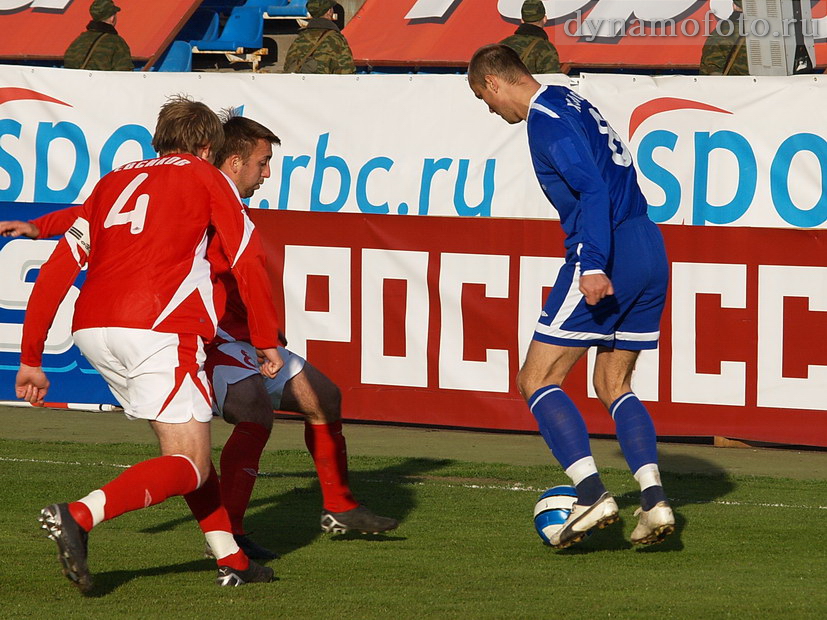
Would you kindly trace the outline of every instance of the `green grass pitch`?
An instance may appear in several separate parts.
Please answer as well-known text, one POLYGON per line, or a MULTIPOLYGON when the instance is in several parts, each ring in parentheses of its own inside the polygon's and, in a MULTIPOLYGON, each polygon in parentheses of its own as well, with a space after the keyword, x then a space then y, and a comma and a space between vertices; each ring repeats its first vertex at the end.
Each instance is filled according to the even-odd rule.
POLYGON ((204 540, 180 497, 100 525, 90 536, 90 567, 97 583, 94 595, 84 599, 60 573, 53 544, 38 527, 36 516, 45 504, 76 499, 116 476, 122 467, 155 455, 153 446, 132 444, 103 445, 0 440, 0 618, 543 618, 822 618, 827 616, 827 549, 824 539, 827 482, 768 478, 664 474, 664 483, 677 514, 677 532, 661 545, 637 549, 628 542, 638 495, 634 481, 626 471, 605 470, 604 479, 620 504, 622 521, 594 534, 580 545, 559 552, 543 545, 532 528, 532 505, 544 488, 568 482, 559 467, 476 464, 434 459, 351 457, 351 483, 361 499, 377 512, 401 519, 401 528, 386 535, 324 535, 319 531, 320 493, 309 456, 295 451, 265 452, 246 524, 256 540, 283 555, 272 563, 279 581, 233 589, 214 586, 214 563, 203 557, 204 540))

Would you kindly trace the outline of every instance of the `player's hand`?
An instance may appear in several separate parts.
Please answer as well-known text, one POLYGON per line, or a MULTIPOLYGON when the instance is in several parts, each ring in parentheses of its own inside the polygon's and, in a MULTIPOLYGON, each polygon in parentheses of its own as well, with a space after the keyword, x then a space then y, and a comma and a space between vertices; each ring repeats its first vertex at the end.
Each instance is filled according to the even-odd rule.
POLYGON ((36 406, 42 406, 47 392, 50 385, 49 381, 41 367, 33 367, 23 364, 21 364, 17 374, 15 388, 16 394, 19 399, 24 400, 36 406))
POLYGON ((39 229, 32 222, 18 221, 0 221, 0 235, 4 236, 13 237, 25 236, 34 239, 39 235, 39 229))
POLYGON ((270 378, 274 378, 283 365, 283 361, 276 348, 270 348, 266 349, 256 350, 263 356, 263 362, 260 363, 260 371, 263 376, 270 378))
POLYGON ((611 282, 605 274, 601 273, 596 273, 580 276, 579 290, 583 294, 588 305, 594 305, 604 298, 614 294, 614 290, 611 282))

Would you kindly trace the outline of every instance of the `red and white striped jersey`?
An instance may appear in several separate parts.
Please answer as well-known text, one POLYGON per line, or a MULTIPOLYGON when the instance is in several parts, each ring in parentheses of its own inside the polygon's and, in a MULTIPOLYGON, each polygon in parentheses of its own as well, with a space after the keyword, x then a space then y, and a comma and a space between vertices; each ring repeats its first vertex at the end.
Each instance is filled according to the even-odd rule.
POLYGON ((276 347, 278 326, 260 241, 232 182, 211 164, 192 155, 174 155, 127 164, 102 178, 86 202, 77 209, 77 217, 41 271, 30 299, 24 326, 21 363, 39 367, 44 340, 59 305, 80 269, 88 262, 88 273, 75 307, 73 330, 95 327, 128 327, 175 333, 194 333, 209 341, 214 336, 218 320, 213 294, 212 270, 207 255, 208 233, 216 235, 223 266, 231 270, 244 306, 249 310, 250 341, 258 348, 276 347))

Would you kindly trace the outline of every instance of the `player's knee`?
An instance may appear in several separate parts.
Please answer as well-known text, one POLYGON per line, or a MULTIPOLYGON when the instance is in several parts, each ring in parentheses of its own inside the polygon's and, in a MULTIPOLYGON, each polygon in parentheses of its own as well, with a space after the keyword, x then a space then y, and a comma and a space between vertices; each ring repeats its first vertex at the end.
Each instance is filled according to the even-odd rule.
POLYGON ((192 464, 198 475, 198 484, 196 489, 202 487, 210 475, 212 468, 211 456, 209 451, 197 451, 197 452, 186 455, 192 464))
POLYGON ((258 424, 264 427, 268 430, 272 428, 273 420, 273 411, 268 404, 261 402, 257 402, 245 407, 236 407, 224 408, 223 415, 225 421, 233 425, 236 425, 243 422, 258 424))
POLYGON ((593 384, 596 395, 603 405, 608 409, 615 400, 624 393, 624 387, 622 383, 609 381, 604 378, 595 376, 593 384))
POLYGON ((341 394, 337 387, 334 393, 327 394, 319 401, 317 405, 303 410, 303 413, 307 421, 312 424, 328 424, 336 422, 341 419, 341 394))
POLYGON ((337 421, 341 419, 341 392, 338 386, 332 385, 330 389, 325 394, 321 404, 321 412, 326 422, 329 423, 337 421))
POLYGON ((533 393, 542 386, 537 385, 537 381, 532 379, 530 375, 522 368, 518 373, 516 379, 517 386, 521 394, 525 400, 528 400, 533 393))
POLYGON ((272 428, 273 418, 273 411, 269 396, 260 377, 250 377, 228 387, 222 410, 224 420, 233 425, 243 422, 249 422, 261 425, 268 429, 272 428))

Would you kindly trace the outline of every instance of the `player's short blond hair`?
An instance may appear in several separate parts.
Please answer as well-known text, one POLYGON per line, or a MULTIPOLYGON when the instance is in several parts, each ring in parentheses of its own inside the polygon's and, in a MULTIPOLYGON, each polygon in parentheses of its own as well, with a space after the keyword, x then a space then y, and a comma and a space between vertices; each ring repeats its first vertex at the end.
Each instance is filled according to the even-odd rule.
POLYGON ((214 154, 223 146, 224 134, 220 119, 208 106, 185 95, 174 95, 160 109, 152 142, 153 148, 161 155, 176 153, 198 154, 200 150, 208 146, 214 154))
POLYGON ((473 87, 480 87, 484 85, 486 75, 495 75, 508 83, 515 84, 525 77, 531 75, 515 50, 505 45, 499 44, 490 44, 479 48, 471 58, 468 69, 468 82, 473 87))

